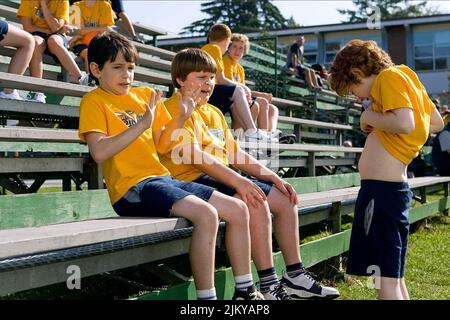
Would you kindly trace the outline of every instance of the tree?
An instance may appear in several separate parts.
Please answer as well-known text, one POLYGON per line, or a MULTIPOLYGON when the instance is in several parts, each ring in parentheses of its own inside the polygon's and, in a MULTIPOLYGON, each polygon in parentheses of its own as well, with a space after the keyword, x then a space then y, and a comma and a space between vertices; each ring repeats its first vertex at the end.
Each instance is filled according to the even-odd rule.
POLYGON ((287 20, 283 16, 277 7, 273 4, 271 0, 219 0, 205 2, 201 4, 201 11, 207 14, 209 17, 204 19, 195 21, 188 26, 183 28, 183 34, 206 35, 211 26, 217 23, 225 23, 235 32, 245 33, 266 30, 273 30, 286 28, 287 24, 287 20))
POLYGON ((427 1, 422 1, 413 5, 410 0, 352 0, 357 10, 338 9, 338 12, 343 15, 347 15, 349 19, 345 22, 363 22, 367 21, 368 17, 374 13, 371 7, 379 7, 381 15, 381 20, 393 19, 409 17, 437 14, 439 13, 439 8, 427 6, 427 1))

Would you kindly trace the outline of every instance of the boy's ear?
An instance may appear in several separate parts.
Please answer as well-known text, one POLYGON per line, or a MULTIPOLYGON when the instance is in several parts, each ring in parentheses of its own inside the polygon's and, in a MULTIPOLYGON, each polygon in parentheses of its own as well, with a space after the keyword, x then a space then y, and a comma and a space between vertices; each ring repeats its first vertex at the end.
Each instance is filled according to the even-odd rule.
POLYGON ((93 62, 92 61, 89 65, 89 68, 92 75, 98 79, 100 75, 100 71, 101 71, 97 63, 93 62))
POLYGON ((353 75, 358 79, 364 78, 365 76, 361 69, 355 67, 350 70, 353 75))
POLYGON ((184 81, 180 78, 176 78, 176 82, 180 85, 181 88, 184 84, 186 82, 184 81))

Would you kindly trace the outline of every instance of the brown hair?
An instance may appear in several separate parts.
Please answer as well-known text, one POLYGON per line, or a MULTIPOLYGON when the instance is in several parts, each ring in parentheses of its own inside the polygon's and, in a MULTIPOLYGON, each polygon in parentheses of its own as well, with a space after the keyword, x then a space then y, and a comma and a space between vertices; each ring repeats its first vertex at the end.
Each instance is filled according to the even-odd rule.
POLYGON ((232 43, 233 42, 238 41, 243 42, 245 51, 245 54, 248 54, 250 47, 249 38, 245 35, 244 34, 234 33, 231 38, 232 43))
POLYGON ((180 85, 177 81, 178 78, 184 81, 191 72, 209 72, 215 74, 217 70, 216 64, 213 58, 209 54, 202 50, 197 48, 188 48, 184 49, 177 53, 173 59, 171 66, 171 75, 173 83, 176 88, 180 88, 180 85))
POLYGON ((228 38, 231 38, 232 34, 231 30, 230 29, 227 25, 223 24, 217 24, 213 26, 212 26, 208 33, 207 39, 208 43, 213 42, 220 42, 228 38))
POLYGON ((360 69, 364 76, 367 77, 379 74, 381 71, 394 65, 389 55, 377 45, 375 41, 352 40, 345 45, 337 54, 335 57, 330 70, 330 76, 329 80, 332 89, 342 96, 348 94, 349 88, 352 85, 356 85, 362 83, 355 72, 354 68, 360 69))

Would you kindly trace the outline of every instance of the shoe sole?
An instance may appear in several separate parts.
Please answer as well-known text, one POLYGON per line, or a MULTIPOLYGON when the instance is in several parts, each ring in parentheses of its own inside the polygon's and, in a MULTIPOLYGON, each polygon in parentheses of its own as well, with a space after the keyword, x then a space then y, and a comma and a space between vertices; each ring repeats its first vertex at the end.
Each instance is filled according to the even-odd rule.
MULTIPOLYGON (((293 292, 294 290, 286 286, 284 286, 285 289, 288 294, 291 298, 305 300, 311 300, 315 299, 322 300, 332 300, 337 298, 341 295, 339 295, 319 296, 311 293, 305 292, 305 296, 299 296, 298 294, 293 292)), ((296 293, 298 290, 295 290, 296 293)))

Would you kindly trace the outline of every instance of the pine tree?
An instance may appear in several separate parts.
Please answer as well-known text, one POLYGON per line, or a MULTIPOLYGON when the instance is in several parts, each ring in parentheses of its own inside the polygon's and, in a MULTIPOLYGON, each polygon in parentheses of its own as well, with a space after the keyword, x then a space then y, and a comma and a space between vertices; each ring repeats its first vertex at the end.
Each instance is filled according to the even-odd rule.
POLYGON ((400 18, 421 16, 425 15, 438 14, 439 12, 438 8, 427 6, 427 1, 423 1, 414 4, 409 0, 352 0, 357 10, 338 9, 338 13, 348 16, 347 22, 365 22, 373 12, 369 7, 379 7, 381 15, 381 20, 396 19, 400 18))
POLYGON ((209 17, 204 19, 195 21, 183 29, 183 34, 206 35, 210 27, 217 23, 225 23, 235 32, 239 32, 244 33, 257 31, 281 29, 287 27, 287 21, 283 16, 277 7, 273 4, 271 0, 220 0, 201 3, 201 11, 207 14, 209 17))

